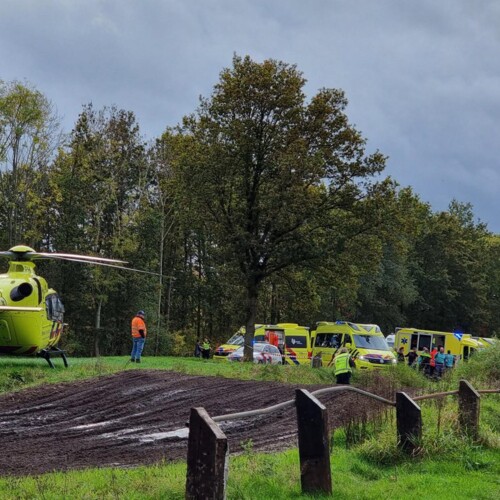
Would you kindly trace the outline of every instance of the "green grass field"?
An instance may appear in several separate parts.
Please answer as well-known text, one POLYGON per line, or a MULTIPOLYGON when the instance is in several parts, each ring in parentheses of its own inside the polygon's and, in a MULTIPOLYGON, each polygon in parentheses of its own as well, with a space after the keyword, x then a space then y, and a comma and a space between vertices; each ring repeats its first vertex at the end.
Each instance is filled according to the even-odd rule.
MULTIPOLYGON (((471 442, 459 434, 454 399, 422 401, 424 432, 422 443, 425 451, 415 458, 403 457, 397 448, 394 411, 390 409, 370 424, 353 422, 348 428, 337 430, 331 440, 331 464, 334 498, 377 499, 383 498, 448 499, 492 499, 500 497, 500 395, 486 395, 481 400, 481 436, 478 442, 471 442)), ((0 392, 14 391, 42 384, 67 382, 101 376, 129 369, 168 369, 190 374, 213 375, 233 378, 284 381, 299 384, 328 384, 334 381, 329 369, 312 370, 308 367, 266 366, 222 363, 183 358, 146 358, 140 366, 127 363, 127 358, 70 359, 70 368, 64 369, 60 360, 56 360, 57 368, 51 371, 42 360, 6 358, 0 358, 0 392)), ((182 499, 185 494, 186 464, 182 462, 129 469, 93 469, 18 478, 0 477, 0 498, 11 499, 108 499, 182 499)), ((281 453, 267 454, 255 453, 249 441, 242 455, 230 456, 227 499, 264 499, 311 498, 301 494, 298 451, 294 449, 281 453)), ((410 387, 426 392, 455 388, 459 377, 466 376, 479 388, 498 385, 496 357, 492 351, 457 372, 451 377, 437 384, 430 382, 406 367, 396 367, 384 376, 358 375, 355 382, 368 388, 384 383, 391 388, 410 387)))
MULTIPOLYGON (((430 459, 422 461, 409 461, 393 467, 377 466, 365 460, 355 451, 340 448, 333 448, 331 460, 333 491, 332 498, 377 499, 383 498, 398 499, 497 499, 500 486, 499 477, 498 454, 490 450, 479 452, 472 464, 469 457, 463 460, 430 459)), ((51 474, 19 479, 6 478, 0 480, 0 496, 5 499, 66 499, 70 498, 87 499, 184 499, 186 467, 184 463, 171 464, 123 470, 117 469, 103 469, 51 474)), ((286 452, 266 455, 248 452, 243 455, 230 458, 227 499, 272 499, 313 498, 301 494, 298 451, 291 450, 286 452)))

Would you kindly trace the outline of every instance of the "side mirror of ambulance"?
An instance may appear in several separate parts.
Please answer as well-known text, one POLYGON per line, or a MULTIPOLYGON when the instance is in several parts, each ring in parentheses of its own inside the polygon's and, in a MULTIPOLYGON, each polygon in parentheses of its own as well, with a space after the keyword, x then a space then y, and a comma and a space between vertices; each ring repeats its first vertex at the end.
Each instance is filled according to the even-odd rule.
POLYGON ((351 343, 346 343, 345 346, 347 349, 351 349, 351 343))

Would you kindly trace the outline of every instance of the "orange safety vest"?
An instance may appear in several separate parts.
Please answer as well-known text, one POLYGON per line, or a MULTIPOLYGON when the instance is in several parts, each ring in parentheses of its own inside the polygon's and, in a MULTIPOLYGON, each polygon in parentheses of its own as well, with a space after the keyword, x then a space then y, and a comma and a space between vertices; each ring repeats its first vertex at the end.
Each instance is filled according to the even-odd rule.
POLYGON ((144 321, 141 317, 137 316, 136 316, 132 319, 131 328, 132 337, 137 338, 141 337, 139 330, 143 330, 144 332, 145 337, 147 333, 146 325, 144 321))
POLYGON ((433 349, 431 352, 430 361, 430 366, 434 367, 436 366, 435 357, 438 352, 437 349, 433 349))
POLYGON ((273 332, 270 332, 269 335, 269 343, 277 347, 279 346, 279 339, 277 334, 273 332))

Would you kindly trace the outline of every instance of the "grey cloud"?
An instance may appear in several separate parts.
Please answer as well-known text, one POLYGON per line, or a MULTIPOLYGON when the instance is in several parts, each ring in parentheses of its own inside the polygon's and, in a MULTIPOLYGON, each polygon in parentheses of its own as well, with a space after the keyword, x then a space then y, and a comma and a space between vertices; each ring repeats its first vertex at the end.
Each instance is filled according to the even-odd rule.
POLYGON ((411 184, 424 200, 430 201, 435 209, 445 209, 452 198, 473 203, 476 214, 496 232, 500 232, 498 193, 500 147, 497 130, 500 117, 500 2, 493 0, 293 0, 175 0, 44 0, 3 0, 0 13, 0 79, 28 79, 51 99, 65 117, 65 128, 70 130, 83 104, 92 101, 96 107, 113 104, 135 112, 144 134, 152 138, 196 108, 199 94, 209 95, 221 69, 230 65, 233 53, 248 54, 259 60, 270 57, 296 64, 308 80, 306 89, 310 96, 321 87, 343 88, 349 100, 348 115, 367 138, 370 150, 379 149, 390 157, 387 171, 403 185, 411 184))

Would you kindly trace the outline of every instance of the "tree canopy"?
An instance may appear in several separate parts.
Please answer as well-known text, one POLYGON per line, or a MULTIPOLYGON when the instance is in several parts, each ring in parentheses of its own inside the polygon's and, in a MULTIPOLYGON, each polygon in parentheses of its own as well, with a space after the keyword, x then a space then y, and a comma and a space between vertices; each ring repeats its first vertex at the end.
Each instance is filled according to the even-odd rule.
POLYGON ((264 280, 290 267, 301 268, 328 256, 337 246, 340 238, 352 237, 359 232, 356 216, 358 206, 377 189, 368 179, 384 169, 384 157, 378 152, 365 156, 365 140, 349 122, 345 112, 347 101, 342 90, 322 89, 307 103, 303 89, 305 80, 295 66, 272 60, 257 63, 248 58, 234 57, 232 68, 223 70, 211 98, 202 100, 197 113, 187 118, 179 132, 191 140, 183 142, 190 154, 183 153, 177 169, 182 202, 189 200, 191 213, 212 236, 214 245, 222 250, 226 260, 237 267, 246 291, 245 317, 247 358, 251 358, 251 350, 260 286, 264 280))
POLYGON ((5 248, 22 242, 40 250, 96 254, 128 260, 131 266, 163 275, 129 274, 112 269, 97 269, 74 263, 41 262, 39 271, 61 295, 66 307, 69 328, 65 347, 78 354, 122 354, 128 350, 129 319, 137 309, 146 309, 150 336, 146 349, 155 354, 191 354, 196 338, 209 337, 213 344, 225 341, 241 324, 246 326, 247 359, 255 323, 293 322, 313 327, 316 321, 340 319, 379 324, 387 334, 399 325, 450 331, 455 328, 487 336, 500 333, 500 239, 475 219, 470 203, 451 200, 448 210, 436 212, 413 191, 384 176, 385 156, 378 151, 366 152, 366 138, 348 121, 346 96, 341 89, 321 89, 309 98, 305 92, 305 78, 295 66, 271 59, 259 63, 248 57, 234 57, 231 67, 224 69, 210 96, 201 99, 198 109, 149 144, 143 139, 134 112, 110 106, 99 110, 85 104, 70 134, 63 136, 57 125, 57 118, 49 101, 35 87, 17 82, 0 83, 0 238, 5 248))

